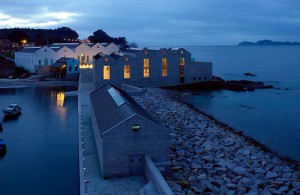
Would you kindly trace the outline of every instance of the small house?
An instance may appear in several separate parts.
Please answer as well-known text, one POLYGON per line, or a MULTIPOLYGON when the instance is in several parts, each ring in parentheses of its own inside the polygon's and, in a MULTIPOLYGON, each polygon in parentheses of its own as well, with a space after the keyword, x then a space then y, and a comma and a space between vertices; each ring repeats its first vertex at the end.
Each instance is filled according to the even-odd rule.
POLYGON ((90 93, 91 105, 91 116, 95 140, 97 146, 97 150, 103 178, 109 178, 123 176, 127 176, 144 175, 144 159, 145 155, 149 156, 153 161, 154 163, 167 164, 168 160, 168 153, 169 137, 168 130, 159 125, 148 115, 146 111, 139 106, 126 92, 108 83, 107 82, 90 93))
POLYGON ((52 65, 50 66, 55 68, 54 73, 55 71, 58 75, 59 73, 59 78, 64 78, 67 80, 78 80, 80 71, 80 67, 79 60, 78 60, 74 58, 69 58, 63 57, 58 60, 52 65))

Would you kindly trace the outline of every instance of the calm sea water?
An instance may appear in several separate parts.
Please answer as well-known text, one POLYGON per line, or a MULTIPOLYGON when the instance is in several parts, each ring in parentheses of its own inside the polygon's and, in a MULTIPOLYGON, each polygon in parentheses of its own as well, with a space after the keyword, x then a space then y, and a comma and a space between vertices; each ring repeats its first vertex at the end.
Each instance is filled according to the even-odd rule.
POLYGON ((77 100, 67 100, 63 107, 61 101, 65 91, 72 89, 64 87, 44 88, 36 87, 30 88, 0 89, 0 107, 4 108, 12 103, 17 103, 23 108, 22 113, 19 119, 3 122, 3 131, 0 131, 0 137, 6 141, 7 147, 7 152, 5 156, 0 159, 0 195, 37 194, 79 194, 78 152, 77 107, 77 100))
POLYGON ((213 74, 221 77, 227 80, 232 79, 238 80, 243 79, 262 81, 268 84, 275 85, 274 89, 257 90, 253 92, 235 92, 223 90, 213 91, 197 91, 185 97, 185 101, 189 102, 199 109, 213 116, 217 119, 228 124, 237 130, 242 130, 245 134, 250 136, 263 143, 274 151, 299 161, 300 163, 300 54, 300 46, 294 46, 219 46, 193 46, 191 47, 186 47, 198 61, 209 61, 213 62, 213 74), (242 74, 246 72, 256 73, 257 77, 247 77, 242 74))

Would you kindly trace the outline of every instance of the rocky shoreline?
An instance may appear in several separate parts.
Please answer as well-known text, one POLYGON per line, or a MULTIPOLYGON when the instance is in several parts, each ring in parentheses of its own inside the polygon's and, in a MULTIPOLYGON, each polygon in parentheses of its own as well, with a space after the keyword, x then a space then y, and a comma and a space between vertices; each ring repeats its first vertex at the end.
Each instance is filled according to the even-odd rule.
POLYGON ((175 194, 300 194, 300 176, 299 163, 279 156, 271 151, 263 145, 249 137, 245 136, 240 132, 236 132, 225 124, 219 122, 188 105, 181 102, 180 97, 180 93, 171 91, 153 88, 148 88, 143 95, 135 98, 138 103, 160 124, 164 127, 169 130, 170 140, 170 151, 171 173, 165 176, 165 178, 175 194))

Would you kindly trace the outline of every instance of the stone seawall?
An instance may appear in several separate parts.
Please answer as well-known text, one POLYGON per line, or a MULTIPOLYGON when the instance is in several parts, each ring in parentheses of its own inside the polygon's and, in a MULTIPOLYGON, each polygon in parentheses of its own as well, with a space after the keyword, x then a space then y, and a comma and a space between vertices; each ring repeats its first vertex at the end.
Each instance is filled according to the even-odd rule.
POLYGON ((300 194, 300 171, 297 163, 282 158, 269 150, 261 144, 250 138, 245 137, 243 134, 235 132, 222 123, 218 122, 187 105, 180 102, 180 95, 174 92, 160 89, 149 88, 145 90, 145 94, 134 99, 143 106, 158 123, 169 130, 170 140, 170 150, 171 174, 164 177, 175 194, 278 194, 300 194))

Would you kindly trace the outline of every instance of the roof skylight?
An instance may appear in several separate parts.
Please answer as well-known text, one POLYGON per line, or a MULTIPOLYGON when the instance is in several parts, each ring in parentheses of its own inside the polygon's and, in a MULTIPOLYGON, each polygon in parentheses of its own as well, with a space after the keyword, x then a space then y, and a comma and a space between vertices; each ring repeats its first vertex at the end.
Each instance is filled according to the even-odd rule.
POLYGON ((125 101, 121 96, 114 88, 111 88, 107 90, 108 92, 111 96, 117 105, 118 107, 124 104, 125 102, 125 101))

